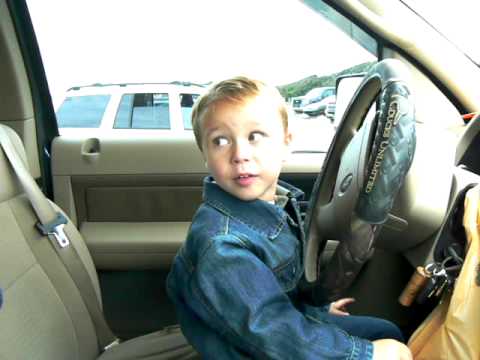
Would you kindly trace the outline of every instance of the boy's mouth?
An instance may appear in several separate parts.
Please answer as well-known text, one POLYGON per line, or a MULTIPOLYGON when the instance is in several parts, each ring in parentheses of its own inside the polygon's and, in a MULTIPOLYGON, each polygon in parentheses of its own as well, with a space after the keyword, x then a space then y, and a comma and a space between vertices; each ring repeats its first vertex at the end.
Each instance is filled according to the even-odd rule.
POLYGON ((258 176, 253 174, 247 173, 243 173, 241 174, 240 174, 235 178, 236 180, 240 179, 251 178, 249 177, 254 177, 258 176))
POLYGON ((253 182, 257 176, 258 175, 248 174, 241 174, 234 178, 234 179, 239 185, 243 186, 247 186, 253 183, 253 182))

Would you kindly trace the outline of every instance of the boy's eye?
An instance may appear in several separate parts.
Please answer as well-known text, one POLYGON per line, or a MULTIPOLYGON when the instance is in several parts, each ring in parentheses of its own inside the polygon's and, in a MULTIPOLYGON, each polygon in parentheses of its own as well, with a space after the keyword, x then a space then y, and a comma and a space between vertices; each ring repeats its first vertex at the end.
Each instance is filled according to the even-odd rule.
POLYGON ((257 131, 253 132, 249 135, 249 141, 252 142, 256 142, 260 140, 266 136, 265 133, 257 131))
POLYGON ((228 144, 229 142, 227 138, 223 136, 217 136, 219 137, 215 137, 212 141, 213 141, 214 145, 219 146, 224 146, 228 144))

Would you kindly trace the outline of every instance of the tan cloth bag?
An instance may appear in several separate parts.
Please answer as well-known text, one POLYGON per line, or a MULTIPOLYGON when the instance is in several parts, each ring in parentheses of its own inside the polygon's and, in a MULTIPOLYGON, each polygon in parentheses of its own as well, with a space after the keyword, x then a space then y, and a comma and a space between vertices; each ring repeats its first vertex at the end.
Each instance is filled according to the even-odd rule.
POLYGON ((466 193, 463 223, 466 233, 468 244, 465 260, 455 285, 453 292, 448 293, 414 333, 407 344, 411 350, 415 360, 427 359, 432 360, 454 359, 469 360, 480 360, 480 247, 479 242, 480 206, 479 202, 480 196, 480 186, 477 185, 466 193))

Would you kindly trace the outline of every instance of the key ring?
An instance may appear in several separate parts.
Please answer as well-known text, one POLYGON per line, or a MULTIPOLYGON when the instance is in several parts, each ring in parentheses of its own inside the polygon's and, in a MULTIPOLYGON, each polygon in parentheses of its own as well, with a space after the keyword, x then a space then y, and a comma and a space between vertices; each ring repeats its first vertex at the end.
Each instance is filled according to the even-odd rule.
POLYGON ((432 263, 430 263, 426 265, 424 269, 426 273, 430 275, 432 274, 434 269, 431 268, 433 268, 438 264, 434 262, 432 263))

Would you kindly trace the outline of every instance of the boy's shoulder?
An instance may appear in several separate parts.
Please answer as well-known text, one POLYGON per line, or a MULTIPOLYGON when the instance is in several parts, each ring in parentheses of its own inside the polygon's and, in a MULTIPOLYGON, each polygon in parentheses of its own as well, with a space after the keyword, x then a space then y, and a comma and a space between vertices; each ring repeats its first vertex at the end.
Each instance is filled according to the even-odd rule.
POLYGON ((237 241, 236 235, 232 233, 231 220, 227 215, 219 211, 215 208, 204 202, 200 206, 192 220, 186 240, 181 249, 181 253, 184 258, 188 258, 189 263, 196 264, 209 251, 213 251, 222 246, 222 242, 232 242, 237 241))
POLYGON ((223 204, 209 201, 204 201, 200 206, 192 220, 187 238, 187 242, 193 243, 196 248, 205 248, 210 246, 211 242, 232 241, 236 239, 241 242, 241 238, 247 239, 253 237, 256 229, 253 227, 233 210, 226 208, 223 204))
POLYGON ((227 215, 213 207, 208 202, 203 202, 198 209, 192 220, 188 237, 211 238, 218 235, 227 234, 229 230, 228 225, 229 220, 227 215))

